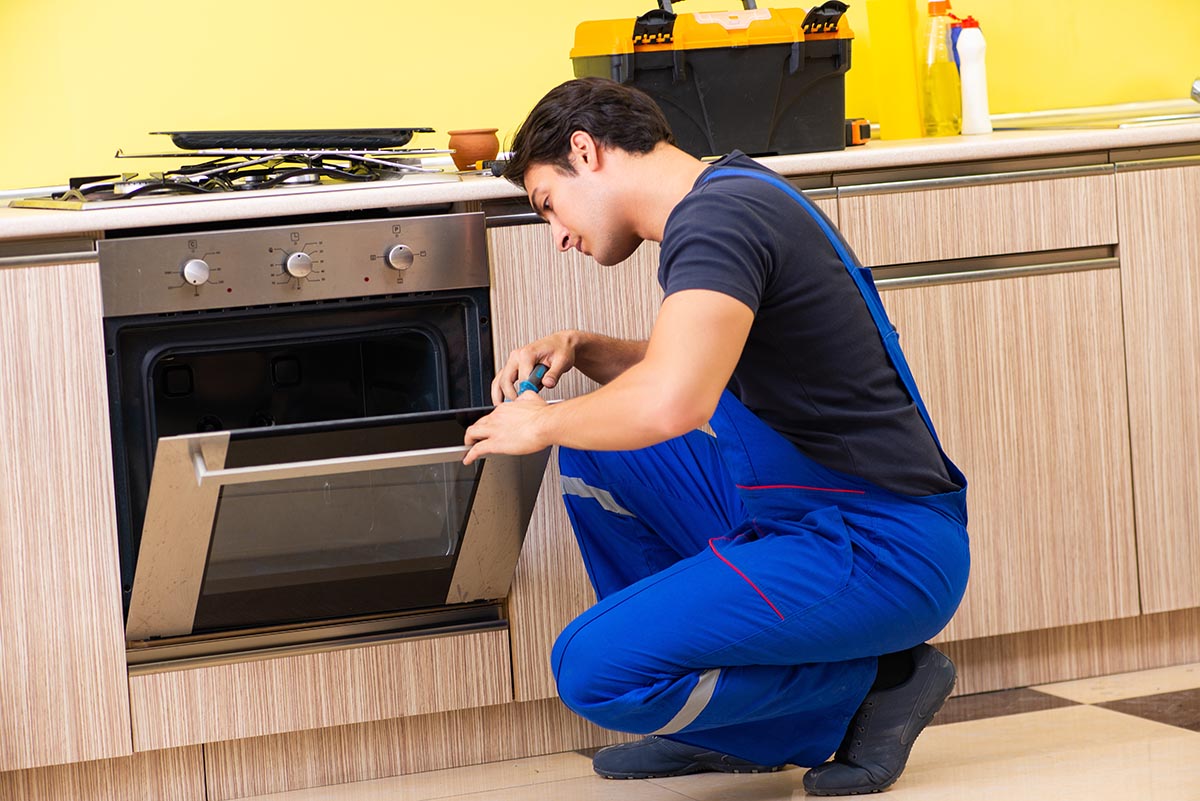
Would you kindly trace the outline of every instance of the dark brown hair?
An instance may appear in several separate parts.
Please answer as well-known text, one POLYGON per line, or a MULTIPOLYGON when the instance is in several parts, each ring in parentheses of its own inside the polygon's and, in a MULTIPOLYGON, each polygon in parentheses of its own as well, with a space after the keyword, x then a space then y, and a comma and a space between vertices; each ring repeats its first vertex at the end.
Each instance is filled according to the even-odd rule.
POLYGON ((638 154, 650 153, 661 141, 673 145, 675 140, 665 117, 653 100, 642 91, 605 78, 587 77, 565 82, 547 93, 537 104, 515 134, 510 148, 512 155, 505 165, 503 177, 524 190, 525 172, 534 164, 548 164, 570 174, 576 172, 569 160, 571 133, 580 130, 587 132, 599 144, 638 154))

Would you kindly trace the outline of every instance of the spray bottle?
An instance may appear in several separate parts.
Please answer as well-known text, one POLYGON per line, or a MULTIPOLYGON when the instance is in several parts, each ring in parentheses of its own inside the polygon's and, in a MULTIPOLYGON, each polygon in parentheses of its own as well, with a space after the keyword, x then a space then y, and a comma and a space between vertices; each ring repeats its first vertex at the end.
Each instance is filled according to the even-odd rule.
POLYGON ((922 86, 924 135, 929 136, 946 136, 959 134, 961 121, 961 91, 958 70, 955 64, 951 39, 950 0, 930 0, 928 7, 929 16, 926 30, 922 86))

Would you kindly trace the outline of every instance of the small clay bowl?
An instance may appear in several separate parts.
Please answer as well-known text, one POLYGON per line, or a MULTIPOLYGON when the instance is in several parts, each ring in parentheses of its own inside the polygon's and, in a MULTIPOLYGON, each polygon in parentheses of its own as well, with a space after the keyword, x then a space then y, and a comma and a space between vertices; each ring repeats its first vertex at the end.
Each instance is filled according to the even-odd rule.
POLYGON ((452 155, 453 162, 460 171, 474 169, 475 164, 480 161, 495 159, 499 151, 499 141, 497 135, 497 128, 481 128, 449 131, 449 147, 455 151, 452 155))

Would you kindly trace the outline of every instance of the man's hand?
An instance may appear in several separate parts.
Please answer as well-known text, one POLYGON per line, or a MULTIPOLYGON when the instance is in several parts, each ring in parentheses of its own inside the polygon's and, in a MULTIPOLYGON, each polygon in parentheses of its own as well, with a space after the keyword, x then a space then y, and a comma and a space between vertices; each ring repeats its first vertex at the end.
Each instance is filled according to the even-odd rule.
POLYGON ((493 403, 499 406, 506 400, 514 400, 517 396, 516 385, 519 379, 530 375, 537 364, 544 364, 549 368, 542 380, 543 387, 551 388, 555 386, 559 377, 571 369, 575 362, 575 352, 577 344, 577 332, 567 330, 556 332, 511 352, 505 365, 498 373, 492 384, 491 393, 493 403))
POLYGON ((493 453, 500 454, 520 455, 538 452, 552 444, 545 439, 540 424, 541 416, 546 414, 548 403, 533 391, 527 391, 510 403, 499 403, 493 412, 477 421, 466 430, 464 442, 470 448, 462 463, 469 465, 477 459, 493 453))

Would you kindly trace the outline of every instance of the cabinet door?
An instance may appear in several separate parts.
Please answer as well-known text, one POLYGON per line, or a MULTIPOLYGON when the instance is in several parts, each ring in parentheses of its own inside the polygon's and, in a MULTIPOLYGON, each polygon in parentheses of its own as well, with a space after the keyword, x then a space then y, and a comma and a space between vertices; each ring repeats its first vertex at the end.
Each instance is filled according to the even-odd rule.
POLYGON ((945 449, 967 476, 972 572, 965 600, 940 639, 964 639, 1137 615, 1138 610, 1121 319, 1120 274, 1115 268, 886 290, 881 293, 945 449))
MULTIPOLYGON (((622 338, 641 339, 648 337, 662 295, 657 283, 658 246, 647 241, 630 259, 614 267, 604 267, 574 251, 563 255, 555 250, 548 225, 533 224, 489 230, 489 250, 492 263, 492 315, 497 369, 505 363, 510 351, 554 331, 569 328, 587 330, 622 338)), ((565 625, 595 602, 561 498, 556 460, 552 458, 522 551, 509 601, 516 701, 552 697, 557 693, 549 667, 552 644, 565 625)), ((595 389, 595 384, 573 371, 553 390, 546 391, 546 397, 571 397, 595 389)))
POLYGON ((1122 278, 1136 516, 1143 611, 1149 613, 1200 606, 1200 540, 1196 532, 1200 517, 1200 372, 1200 162, 1194 160, 1190 166, 1118 172, 1122 278))
POLYGON ((0 506, 0 771, 121 756, 132 753, 115 519, 98 267, 96 263, 0 268, 0 475, 4 476, 4 498, 0 506))

